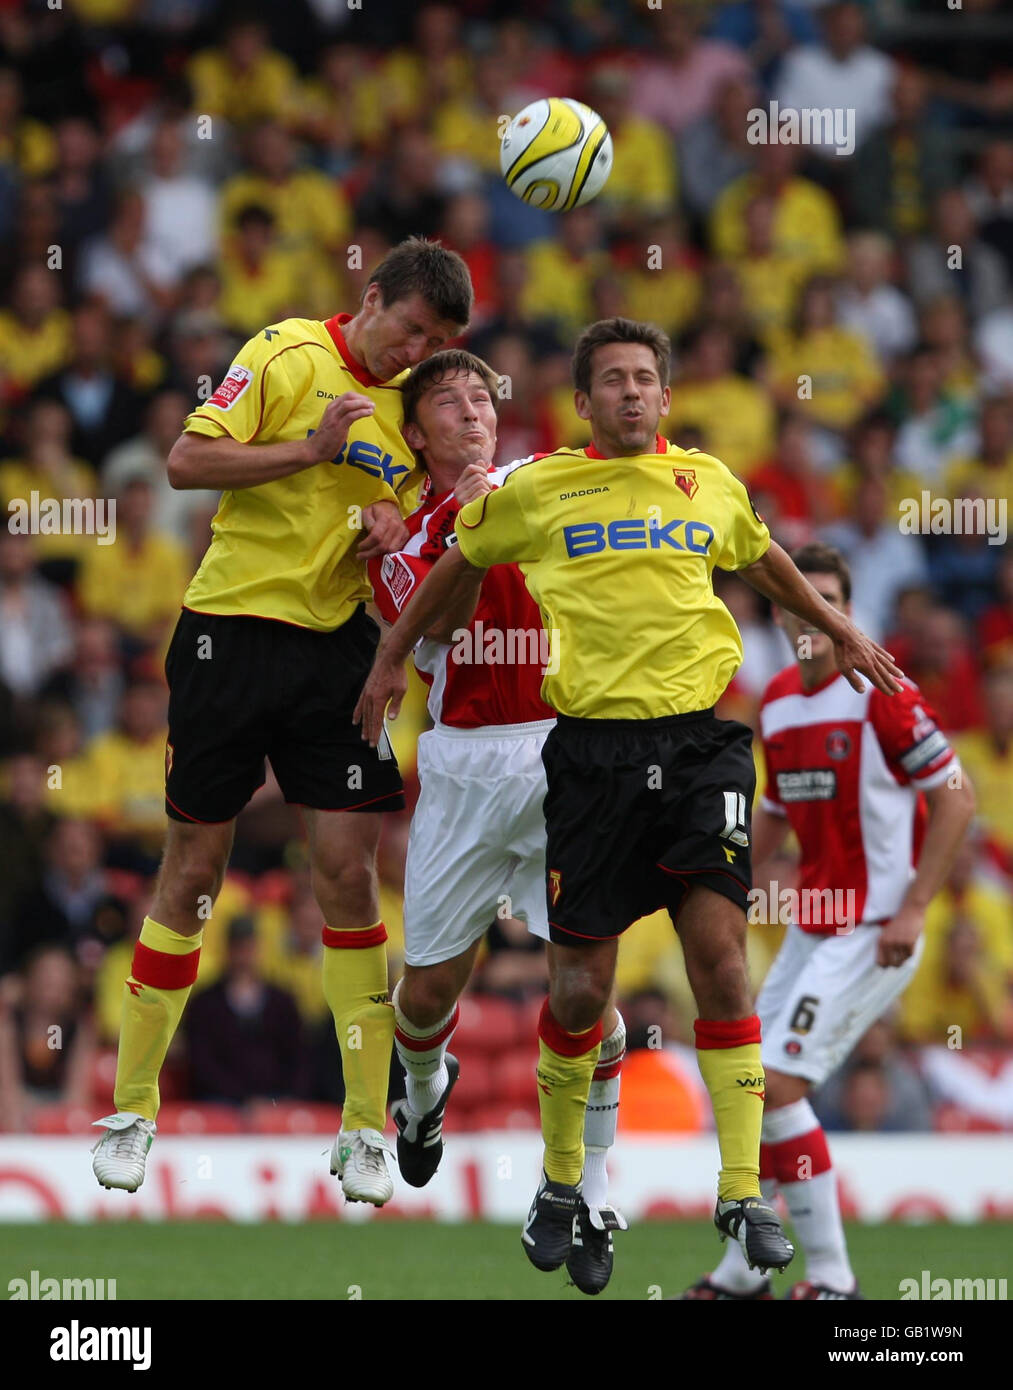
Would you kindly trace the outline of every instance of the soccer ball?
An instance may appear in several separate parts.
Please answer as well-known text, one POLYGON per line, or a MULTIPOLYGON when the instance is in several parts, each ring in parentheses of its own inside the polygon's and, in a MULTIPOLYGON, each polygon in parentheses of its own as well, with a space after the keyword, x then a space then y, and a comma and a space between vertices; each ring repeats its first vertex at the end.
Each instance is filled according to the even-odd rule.
POLYGON ((604 122, 591 108, 572 98, 541 98, 530 104, 513 118, 502 137, 500 155, 501 170, 507 185, 515 195, 532 206, 545 210, 567 211, 588 202, 600 192, 611 172, 613 157, 612 139, 604 122))

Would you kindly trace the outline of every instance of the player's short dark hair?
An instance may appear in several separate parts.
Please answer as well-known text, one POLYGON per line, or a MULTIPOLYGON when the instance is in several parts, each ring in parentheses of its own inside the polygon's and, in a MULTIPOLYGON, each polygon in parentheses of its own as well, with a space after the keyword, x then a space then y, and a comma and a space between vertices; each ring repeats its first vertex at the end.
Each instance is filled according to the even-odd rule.
POLYGON ((575 389, 589 395, 591 384, 591 368, 593 353, 598 347, 613 343, 630 343, 646 345, 654 354, 662 387, 668 387, 670 375, 671 343, 667 334, 653 324, 634 321, 620 316, 594 322, 582 332, 576 343, 572 360, 572 372, 575 389))
POLYGON ((464 326, 469 323, 473 302, 473 290, 469 271, 464 261, 457 253, 443 247, 440 242, 413 236, 406 239, 390 250, 369 277, 366 289, 371 284, 379 284, 385 308, 415 293, 420 294, 438 318, 464 326))
POLYGON ((851 600, 852 586, 850 569, 841 553, 833 547, 813 541, 797 549, 791 557, 798 570, 804 574, 831 574, 837 576, 840 582, 843 600, 847 602, 851 600))
POLYGON ((416 419, 417 406, 422 395, 448 377, 456 375, 462 371, 479 374, 490 393, 495 407, 498 402, 498 377, 491 367, 483 359, 464 349, 454 348, 439 351, 413 368, 401 387, 404 423, 413 423, 416 419))

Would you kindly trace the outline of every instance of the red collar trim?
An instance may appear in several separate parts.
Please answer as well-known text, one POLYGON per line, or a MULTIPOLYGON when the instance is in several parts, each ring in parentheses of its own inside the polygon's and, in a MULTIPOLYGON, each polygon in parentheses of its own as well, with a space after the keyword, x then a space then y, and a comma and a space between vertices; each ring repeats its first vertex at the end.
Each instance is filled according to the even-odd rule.
POLYGON ((331 337, 344 363, 354 378, 362 385, 370 387, 384 384, 380 378, 376 377, 352 355, 340 326, 350 322, 353 316, 347 313, 341 313, 324 322, 324 326, 331 337))
POLYGON ((804 698, 809 698, 818 694, 830 686, 841 674, 838 670, 834 670, 815 686, 807 689, 799 679, 800 693, 804 698))
MULTIPOLYGON (((667 454, 668 448, 668 441, 661 434, 656 434, 654 453, 661 455, 667 454)), ((599 459, 604 459, 607 457, 596 449, 592 442, 583 451, 588 458, 599 459)))

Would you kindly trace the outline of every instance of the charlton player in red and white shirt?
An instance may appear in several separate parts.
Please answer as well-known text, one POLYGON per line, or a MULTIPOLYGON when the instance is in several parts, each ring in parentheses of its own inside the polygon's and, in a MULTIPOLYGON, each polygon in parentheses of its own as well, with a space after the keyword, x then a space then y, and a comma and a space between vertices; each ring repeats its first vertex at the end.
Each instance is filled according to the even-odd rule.
MULTIPOLYGON (((926 908, 945 879, 974 811, 974 793, 930 707, 912 682, 890 697, 867 685, 859 694, 837 670, 830 639, 781 609, 774 614, 796 653, 796 662, 772 678, 761 701, 760 728, 767 771, 766 790, 752 820, 755 892, 774 890, 763 868, 793 830, 801 848, 793 918, 756 1003, 762 1026, 766 1098, 761 1143, 761 1185, 767 1198, 781 1190, 807 1263, 806 1280, 794 1286, 789 1297, 800 1299, 861 1298, 848 1258, 827 1142, 807 1097, 847 1058, 857 1041, 903 991, 918 966, 926 908)), ((830 604, 850 614, 850 571, 837 550, 809 544, 792 556, 796 565, 830 604)), ((747 1268, 738 1246, 731 1243, 720 1266, 688 1293, 695 1298, 769 1298, 769 1281, 747 1268)), ((768 903, 768 920, 777 920, 782 903, 768 903)))
MULTIPOLYGON (((547 787, 540 751, 556 715, 540 696, 543 675, 559 654, 516 564, 506 564, 475 572, 470 590, 422 637, 414 653, 415 666, 429 687, 428 707, 435 727, 419 738, 417 759, 421 791, 409 831, 404 894, 405 970, 393 993, 396 1050, 406 1072, 407 1100, 393 1104, 401 1174, 410 1185, 423 1186, 435 1172, 442 1152, 441 1121, 459 1066, 446 1049, 459 1018, 458 997, 469 979, 482 937, 498 916, 516 916, 548 943, 543 802, 547 787)), ((493 470, 488 463, 496 451, 497 378, 488 365, 464 350, 447 350, 428 359, 403 382, 405 438, 427 472, 418 507, 405 520, 410 538, 402 550, 368 563, 375 599, 383 619, 394 622, 428 572, 455 539, 454 524, 459 506, 499 486, 525 459, 493 470)), ((607 1203, 606 1149, 614 1142, 625 1029, 615 1009, 603 1020, 604 1039, 586 1114, 584 1198, 606 1233, 609 1222, 626 1223, 607 1203)))

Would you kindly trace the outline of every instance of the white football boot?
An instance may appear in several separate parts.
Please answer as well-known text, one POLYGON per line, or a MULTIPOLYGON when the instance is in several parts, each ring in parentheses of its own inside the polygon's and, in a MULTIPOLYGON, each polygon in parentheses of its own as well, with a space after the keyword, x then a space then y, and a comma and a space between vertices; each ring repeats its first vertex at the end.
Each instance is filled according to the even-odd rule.
POLYGON ((330 1159, 331 1174, 339 1177, 346 1200, 368 1202, 378 1207, 383 1205, 393 1196, 393 1183, 386 1161, 386 1154, 391 1153, 390 1146, 381 1133, 375 1129, 366 1128, 347 1132, 340 1131, 332 1148, 330 1159))
POLYGON ((107 1130, 93 1147, 93 1171, 100 1185, 108 1189, 120 1189, 133 1193, 143 1184, 146 1158, 156 1132, 156 1123, 133 1112, 119 1112, 93 1123, 107 1130))

